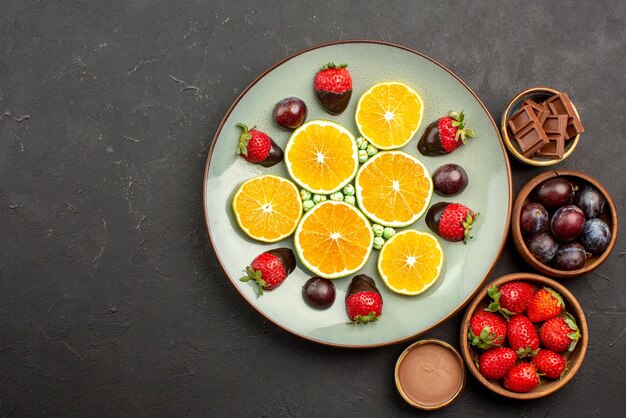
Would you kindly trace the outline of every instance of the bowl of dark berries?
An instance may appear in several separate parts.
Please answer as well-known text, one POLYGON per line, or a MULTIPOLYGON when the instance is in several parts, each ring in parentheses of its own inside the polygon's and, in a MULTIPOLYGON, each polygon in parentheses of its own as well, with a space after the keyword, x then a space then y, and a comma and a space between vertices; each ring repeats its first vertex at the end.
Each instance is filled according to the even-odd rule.
POLYGON ((526 400, 540 398, 551 394, 565 386, 574 376, 582 365, 588 342, 588 330, 584 313, 576 298, 563 286, 550 278, 530 273, 516 273, 501 277, 487 284, 469 306, 463 319, 460 336, 462 355, 471 373, 479 382, 492 391, 508 398, 526 400))
POLYGON ((530 180, 520 191, 513 206, 511 228, 516 248, 525 261, 535 269, 545 275, 557 278, 568 278, 580 276, 593 270, 604 262, 614 247, 617 238, 618 226, 617 210, 613 201, 606 189, 594 178, 581 172, 569 170, 558 170, 544 173, 530 180))
POLYGON ((578 111, 567 93, 546 87, 534 87, 525 90, 516 95, 508 104, 502 115, 501 126, 502 137, 507 148, 512 155, 520 161, 526 164, 536 166, 547 166, 559 163, 568 157, 576 147, 584 130, 578 111))

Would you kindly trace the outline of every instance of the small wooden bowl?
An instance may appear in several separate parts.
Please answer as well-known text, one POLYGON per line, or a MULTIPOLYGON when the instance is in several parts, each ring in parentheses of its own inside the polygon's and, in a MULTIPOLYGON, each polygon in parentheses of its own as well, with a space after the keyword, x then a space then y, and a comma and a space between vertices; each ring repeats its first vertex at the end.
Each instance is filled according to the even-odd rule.
MULTIPOLYGON (((516 142, 508 125, 508 118, 512 115, 521 107, 522 103, 525 99, 531 99, 538 103, 540 103, 559 93, 557 90, 546 87, 535 87, 524 90, 518 94, 510 101, 502 115, 501 124, 501 131, 506 147, 513 156, 520 161, 526 164, 536 166, 549 166, 563 161, 575 150, 580 138, 580 134, 578 134, 572 139, 566 141, 566 146, 562 159, 535 156, 530 158, 524 156, 516 142)), ((579 115, 575 105, 572 103, 575 113, 579 115)))
POLYGON ((468 307, 463 320, 460 333, 461 352, 468 368, 474 377, 483 385, 497 394, 514 399, 526 400, 535 399, 547 396, 562 388, 573 378, 581 366, 585 355, 588 343, 588 328, 584 313, 576 298, 563 286, 554 280, 536 274, 526 273, 516 273, 501 277, 487 284, 468 307), (560 293, 565 303, 566 311, 573 316, 579 328, 581 336, 574 350, 570 353, 563 353, 567 360, 568 368, 563 377, 557 380, 542 378, 538 386, 526 393, 511 392, 503 387, 500 382, 495 382, 487 379, 481 375, 475 363, 480 355, 481 351, 469 346, 468 337, 470 319, 476 310, 486 308, 491 300, 487 295, 487 290, 494 285, 500 286, 505 283, 519 280, 523 281, 539 288, 548 286, 560 293))
POLYGON ((582 172, 571 170, 554 170, 538 175, 525 184, 518 194, 513 206, 511 221, 511 231, 515 246, 522 257, 529 265, 541 273, 551 277, 560 278, 573 278, 588 273, 602 264, 613 250, 617 239, 618 227, 617 209, 609 193, 598 180, 582 172), (569 271, 559 270, 540 262, 532 255, 525 242, 520 229, 520 216, 522 207, 530 201, 530 194, 539 184, 546 180, 558 176, 567 176, 574 184, 587 184, 596 188, 605 197, 607 208, 605 214, 601 219, 606 222, 612 232, 612 237, 608 246, 602 254, 589 257, 581 269, 569 271))

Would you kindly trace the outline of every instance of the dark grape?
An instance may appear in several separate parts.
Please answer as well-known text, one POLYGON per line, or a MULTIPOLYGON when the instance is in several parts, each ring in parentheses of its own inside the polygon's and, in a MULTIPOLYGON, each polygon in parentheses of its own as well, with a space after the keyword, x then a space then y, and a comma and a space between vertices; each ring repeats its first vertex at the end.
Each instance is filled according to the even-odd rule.
POLYGON ((442 196, 452 196, 462 192, 468 186, 468 177, 466 171, 460 166, 456 164, 447 164, 438 168, 434 173, 432 177, 434 189, 436 193, 442 196))
POLYGON ((331 280, 318 277, 313 277, 305 282, 302 292, 303 298, 307 305, 315 309, 322 310, 328 309, 334 302, 336 294, 335 287, 331 280))
POLYGON ((582 233, 585 222, 585 217, 581 209, 574 205, 568 205, 560 208, 555 212, 551 220, 551 229, 552 233, 559 241, 564 242, 572 241, 582 233))
POLYGON ((548 232, 538 232, 529 239, 527 246, 532 255, 541 263, 546 264, 551 261, 558 249, 558 243, 548 232))
POLYGON ((528 235, 533 234, 539 231, 547 224, 549 217, 547 210, 539 203, 528 203, 522 207, 520 215, 520 228, 522 233, 528 235))
POLYGON ((302 99, 295 97, 288 97, 283 99, 276 104, 273 110, 273 115, 277 124, 286 129, 295 129, 303 124, 306 119, 308 111, 306 105, 302 99))
POLYGON ((575 189, 570 181, 563 177, 556 177, 543 181, 534 191, 534 200, 542 205, 549 210, 554 210, 562 206, 571 204, 574 196, 575 189))
POLYGON ((586 221, 584 227, 580 240, 586 251, 592 254, 597 255, 602 253, 606 249, 610 242, 612 236, 611 231, 607 224, 600 219, 594 218, 586 221))
POLYGON ((571 242, 560 245, 552 261, 554 267, 560 270, 567 270, 565 271, 577 270, 583 267, 587 259, 587 254, 583 246, 577 242, 571 242))
POLYGON ((593 187, 585 185, 575 192, 574 204, 580 208, 587 219, 595 218, 604 213, 606 201, 601 193, 593 187))

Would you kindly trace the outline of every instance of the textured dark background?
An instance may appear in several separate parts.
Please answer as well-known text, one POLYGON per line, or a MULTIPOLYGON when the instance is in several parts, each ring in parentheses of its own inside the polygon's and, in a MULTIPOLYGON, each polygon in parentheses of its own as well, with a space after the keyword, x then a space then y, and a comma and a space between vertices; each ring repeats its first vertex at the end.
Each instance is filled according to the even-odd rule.
MULTIPOLYGON (((366 351, 351 351, 320 346, 298 339, 262 319, 239 297, 219 267, 206 235, 202 210, 202 176, 208 148, 222 116, 243 88, 273 63, 298 50, 326 41, 367 38, 396 42, 421 51, 448 66, 476 91, 497 120, 508 99, 525 87, 544 84, 568 92, 577 105, 587 129, 574 155, 557 167, 582 170, 598 178, 611 191, 623 220, 626 189, 624 177, 625 3, 621 1, 530 2, 332 2, 88 1, 1 1, 0 14, 0 416, 73 415, 396 416, 420 413, 404 403, 393 386, 393 366, 406 344, 366 351)), ((591 338, 584 367, 566 388, 543 400, 519 403, 495 397, 470 377, 458 402, 432 415, 607 416, 624 410, 626 331, 626 234, 622 233, 611 257, 592 274, 566 282, 586 310, 591 338)), ((509 242, 492 276, 528 270, 509 242)), ((458 344, 459 315, 428 335, 458 344)), ((512 161, 515 190, 543 169, 528 168, 512 161)))

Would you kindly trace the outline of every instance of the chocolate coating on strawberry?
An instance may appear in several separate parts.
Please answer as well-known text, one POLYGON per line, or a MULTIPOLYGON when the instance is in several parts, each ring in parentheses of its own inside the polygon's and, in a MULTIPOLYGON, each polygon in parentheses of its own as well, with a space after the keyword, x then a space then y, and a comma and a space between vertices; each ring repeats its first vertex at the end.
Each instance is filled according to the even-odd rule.
POLYGON ((274 249, 267 251, 268 254, 272 254, 279 258, 285 270, 287 275, 291 274, 295 270, 296 264, 296 259, 293 251, 288 248, 283 247, 274 249))
POLYGON ((236 153, 250 162, 258 164, 266 167, 270 167, 282 161, 284 156, 283 150, 265 133, 254 128, 250 129, 244 124, 238 122, 237 126, 243 130, 239 139, 236 153))
POLYGON ((455 242, 462 241, 467 244, 467 240, 473 238, 472 232, 473 224, 480 213, 474 212, 466 206, 456 203, 440 202, 431 206, 428 211, 426 217, 426 223, 429 228, 443 238, 449 241, 455 242))
POLYGON ((449 154, 458 148, 466 142, 467 138, 472 138, 476 135, 474 131, 465 127, 464 117, 464 113, 462 112, 450 112, 448 116, 445 116, 430 124, 426 129, 417 146, 420 153, 426 156, 433 156, 449 154))
POLYGON ((345 300, 346 312, 348 316, 350 324, 365 324, 371 322, 377 321, 382 312, 383 303, 382 298, 375 284, 373 279, 366 275, 358 275, 353 278, 348 289, 345 300))
POLYGON ((375 284, 374 280, 370 277, 364 274, 354 276, 350 284, 346 296, 346 300, 351 295, 360 292, 368 291, 373 292, 380 294, 380 293, 375 284))
POLYGON ((343 64, 337 65, 331 62, 318 71, 314 80, 314 88, 317 98, 324 109, 329 113, 333 115, 340 115, 347 107, 352 95, 352 79, 350 73, 347 68, 347 64, 343 64))
POLYGON ((264 294, 264 291, 269 291, 274 289, 281 285, 290 273, 294 271, 295 267, 295 256, 292 250, 287 248, 278 248, 263 253, 256 257, 250 265, 246 267, 244 276, 239 279, 244 282, 254 281, 258 287, 257 295, 260 296, 264 294))

